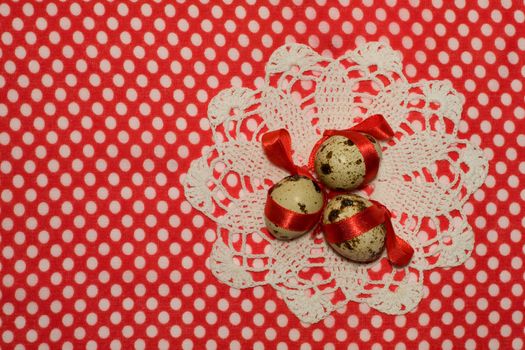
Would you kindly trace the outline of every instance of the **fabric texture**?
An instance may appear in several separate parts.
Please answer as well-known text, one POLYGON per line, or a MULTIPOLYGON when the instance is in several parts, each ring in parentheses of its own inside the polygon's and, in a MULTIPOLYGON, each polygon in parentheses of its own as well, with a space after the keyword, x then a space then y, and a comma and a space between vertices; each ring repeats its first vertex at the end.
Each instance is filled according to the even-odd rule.
MULTIPOLYGON (((525 115, 523 94, 525 38, 523 4, 519 1, 361 1, 200 1, 121 3, 1 2, 0 12, 0 348, 14 348, 183 348, 327 349, 352 348, 392 349, 459 348, 520 349, 524 347, 524 247, 523 192, 525 134, 520 126, 525 115), (447 269, 433 269, 424 276, 421 299, 413 310, 403 315, 389 316, 363 303, 347 303, 314 324, 302 323, 275 289, 261 285, 246 289, 231 288, 217 280, 210 269, 212 248, 219 235, 216 224, 186 201, 183 186, 192 161, 208 153, 214 145, 212 126, 219 114, 207 115, 218 93, 233 86, 240 102, 247 91, 261 88, 265 83, 266 67, 273 53, 285 44, 302 43, 323 57, 335 59, 369 42, 379 42, 392 48, 402 61, 402 72, 410 83, 435 80, 451 83, 463 108, 456 135, 482 150, 490 165, 484 185, 462 207, 473 233, 473 249, 462 265, 447 269)), ((259 149, 246 150, 243 160, 250 165, 259 149)), ((243 180, 229 176, 223 180, 234 187, 243 180)), ((429 239, 429 232, 422 232, 420 239, 429 239)), ((329 112, 331 103, 318 107, 329 112)), ((419 197, 410 210, 418 210, 419 197)), ((298 154, 308 154, 305 144, 298 154)))

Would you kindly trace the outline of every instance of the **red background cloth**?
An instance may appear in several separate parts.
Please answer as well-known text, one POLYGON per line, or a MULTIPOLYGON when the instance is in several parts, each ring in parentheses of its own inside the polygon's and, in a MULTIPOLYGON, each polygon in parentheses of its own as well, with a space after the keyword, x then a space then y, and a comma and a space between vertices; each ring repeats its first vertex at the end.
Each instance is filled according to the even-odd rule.
POLYGON ((252 2, 213 1, 141 4, 95 3, 1 3, 0 10, 0 344, 3 349, 24 345, 30 348, 64 348, 86 344, 90 348, 165 348, 171 343, 176 348, 264 348, 295 349, 361 347, 374 349, 453 348, 524 348, 524 294, 523 184, 525 135, 523 129, 524 107, 524 7, 522 1, 372 1, 281 1, 252 2), (386 40, 402 54, 406 75, 410 80, 447 79, 466 97, 460 136, 482 146, 491 162, 487 182, 466 207, 477 237, 473 255, 462 267, 427 272, 424 298, 415 311, 395 318, 352 303, 316 325, 302 325, 270 286, 238 291, 217 282, 205 264, 215 238, 214 225, 185 201, 179 181, 191 162, 212 139, 206 117, 207 103, 217 92, 232 85, 254 88, 264 76, 264 64, 277 46, 294 41, 309 44, 318 52, 337 57, 361 41, 386 40))

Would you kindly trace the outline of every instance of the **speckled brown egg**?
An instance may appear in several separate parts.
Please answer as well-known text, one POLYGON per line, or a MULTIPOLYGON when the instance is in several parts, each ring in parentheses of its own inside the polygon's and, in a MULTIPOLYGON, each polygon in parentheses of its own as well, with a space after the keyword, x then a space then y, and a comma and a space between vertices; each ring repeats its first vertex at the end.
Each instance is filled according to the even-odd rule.
MULTIPOLYGON (((310 214, 318 212, 322 209, 324 197, 322 192, 318 185, 308 177, 297 175, 293 175, 285 178, 276 184, 274 186, 270 196, 276 203, 285 208, 297 213, 310 214)), ((287 240, 293 239, 310 231, 313 227, 305 231, 292 231, 279 226, 271 221, 265 215, 265 224, 270 233, 278 239, 287 240)))
MULTIPOLYGON (((339 243, 329 243, 334 250, 341 255, 355 262, 369 262, 377 259, 382 253, 385 244, 386 230, 382 223, 368 231, 350 240, 339 243)), ((373 204, 363 197, 353 194, 343 194, 335 197, 328 202, 323 213, 323 224, 335 223, 353 216, 373 204)))
MULTIPOLYGON (((339 190, 350 190, 359 187, 363 182, 366 170, 363 156, 357 147, 351 140, 344 136, 337 135, 329 138, 323 142, 316 154, 314 162, 315 170, 320 181, 329 188, 339 190)), ((382 156, 380 144, 372 137, 365 135, 374 145, 380 157, 382 156)))

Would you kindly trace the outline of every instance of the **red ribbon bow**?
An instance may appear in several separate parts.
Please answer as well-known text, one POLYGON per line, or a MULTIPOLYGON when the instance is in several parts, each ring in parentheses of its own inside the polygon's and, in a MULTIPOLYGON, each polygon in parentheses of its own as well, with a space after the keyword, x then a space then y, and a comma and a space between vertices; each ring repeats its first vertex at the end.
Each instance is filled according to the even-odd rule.
MULTIPOLYGON (((391 222, 391 213, 385 206, 378 202, 372 200, 373 205, 353 216, 338 222, 324 225, 326 239, 332 243, 345 241, 358 236, 381 224, 385 225, 386 233, 386 248, 389 261, 396 266, 402 266, 407 264, 413 256, 414 250, 408 243, 396 235, 391 222)), ((372 142, 360 133, 366 133, 379 140, 389 140, 394 133, 382 115, 373 115, 362 122, 347 130, 329 130, 325 131, 322 138, 316 143, 310 156, 309 169, 313 169, 313 161, 319 147, 329 136, 342 135, 352 140, 363 156, 366 169, 366 173, 363 185, 375 178, 379 165, 379 156, 372 142)), ((262 137, 263 148, 268 158, 271 162, 293 174, 298 174, 309 177, 314 181, 308 169, 296 166, 292 158, 292 144, 290 135, 285 128, 265 133, 262 137)), ((265 208, 265 214, 268 219, 278 226, 294 231, 305 231, 314 226, 318 223, 323 209, 316 213, 308 214, 298 213, 282 207, 271 198, 272 187, 268 192, 268 196, 265 208)))
POLYGON ((322 138, 314 145, 309 161, 309 167, 313 170, 315 157, 322 143, 330 137, 338 135, 346 137, 354 143, 363 157, 365 166, 365 175, 361 187, 370 182, 376 177, 379 167, 380 157, 373 144, 363 133, 368 134, 378 140, 387 140, 393 137, 394 133, 388 123, 382 115, 373 115, 360 123, 346 130, 326 130, 323 134, 322 138))
MULTIPOLYGON (((288 131, 284 129, 280 129, 263 134, 262 139, 263 148, 269 160, 276 165, 286 170, 293 175, 299 174, 308 177, 317 183, 306 169, 295 165, 292 158, 292 145, 291 138, 288 131)), ((274 186, 268 192, 265 210, 265 215, 270 221, 278 226, 291 231, 306 231, 312 228, 318 224, 323 208, 317 212, 308 214, 300 213, 285 208, 278 204, 271 196, 274 186)))

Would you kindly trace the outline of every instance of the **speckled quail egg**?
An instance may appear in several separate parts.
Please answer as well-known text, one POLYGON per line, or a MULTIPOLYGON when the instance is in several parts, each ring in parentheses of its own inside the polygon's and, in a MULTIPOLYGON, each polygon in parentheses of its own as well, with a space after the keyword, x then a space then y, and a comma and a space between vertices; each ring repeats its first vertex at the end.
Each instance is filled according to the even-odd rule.
MULTIPOLYGON (((369 262, 377 259, 381 254, 384 248, 386 235, 386 229, 382 223, 366 232, 350 240, 338 243, 329 243, 334 250, 341 255, 355 262, 369 262)), ((328 202, 323 213, 323 224, 335 223, 355 215, 368 207, 372 206, 372 203, 363 197, 353 194, 343 194, 335 197, 328 202)))
MULTIPOLYGON (((363 182, 366 169, 364 159, 358 148, 351 140, 344 136, 337 135, 330 137, 322 143, 315 156, 314 164, 317 175, 320 181, 329 188, 339 190, 350 190, 359 187, 363 182)), ((365 135, 373 144, 381 159, 382 154, 380 145, 372 136, 365 135)))
MULTIPOLYGON (((304 214, 310 214, 320 212, 323 206, 324 196, 319 186, 310 178, 300 175, 292 175, 285 178, 276 184, 274 186, 270 196, 276 203, 285 208, 294 212, 304 214)), ((295 231, 284 228, 271 221, 265 215, 265 224, 271 234, 279 239, 286 240, 290 240, 300 236, 311 230, 315 224, 311 227, 304 231, 295 231)))

